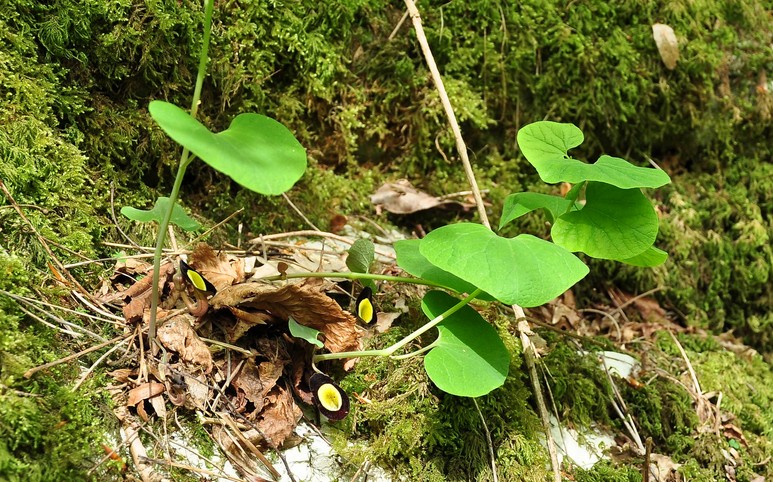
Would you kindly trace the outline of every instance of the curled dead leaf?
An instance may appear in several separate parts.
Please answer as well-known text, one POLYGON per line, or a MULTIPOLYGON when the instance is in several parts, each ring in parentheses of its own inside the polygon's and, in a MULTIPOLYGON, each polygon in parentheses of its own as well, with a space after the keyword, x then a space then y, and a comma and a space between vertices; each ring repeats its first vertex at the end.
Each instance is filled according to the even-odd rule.
POLYGON ((218 291, 228 286, 244 281, 245 277, 243 263, 241 259, 234 257, 229 258, 226 254, 222 253, 218 255, 210 246, 205 243, 199 243, 192 252, 189 258, 189 264, 210 282, 218 291))
POLYGON ((371 201, 378 209, 382 208, 394 214, 408 214, 444 205, 452 204, 466 208, 470 206, 459 202, 441 199, 430 195, 413 187, 407 179, 402 179, 392 183, 386 183, 379 188, 371 197, 371 201))
POLYGON ((356 327, 356 318, 344 310, 332 299, 314 287, 303 285, 288 285, 277 288, 273 286, 257 283, 242 283, 222 290, 210 300, 210 305, 216 309, 235 307, 240 309, 251 308, 266 311, 286 321, 291 317, 301 324, 317 329, 325 336, 324 345, 331 352, 351 351, 359 349, 361 336, 356 327))
POLYGON ((158 328, 157 336, 159 341, 168 349, 177 353, 183 361, 191 363, 200 367, 205 373, 209 373, 212 369, 213 363, 212 356, 206 345, 198 336, 188 320, 192 318, 189 314, 182 314, 171 319, 158 328))
POLYGON ((130 406, 136 406, 141 402, 156 396, 164 392, 165 388, 164 384, 156 382, 146 382, 130 390, 128 394, 127 405, 130 406))

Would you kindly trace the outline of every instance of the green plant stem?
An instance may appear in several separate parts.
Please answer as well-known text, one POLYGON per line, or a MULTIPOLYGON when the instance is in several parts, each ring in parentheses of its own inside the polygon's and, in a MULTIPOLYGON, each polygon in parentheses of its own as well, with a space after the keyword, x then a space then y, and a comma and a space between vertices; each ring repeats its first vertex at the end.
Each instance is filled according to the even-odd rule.
MULTIPOLYGON (((151 352, 153 352, 156 332, 156 322, 159 299, 159 293, 160 267, 164 244, 166 240, 166 233, 173 211, 174 206, 179 196, 180 189, 185 172, 188 166, 193 159, 187 149, 183 149, 174 184, 170 196, 169 209, 160 223, 154 255, 154 265, 151 298, 151 307, 148 331, 148 336, 151 352)), ((202 48, 200 52, 197 76, 191 106, 191 117, 196 118, 202 87, 206 72, 210 39, 214 0, 204 0, 205 15, 204 22, 204 32, 202 42, 202 48)))
POLYGON ((420 278, 412 278, 384 275, 366 273, 346 272, 310 272, 306 273, 296 273, 284 275, 277 275, 260 279, 266 281, 279 281, 285 279, 310 278, 340 278, 354 280, 366 279, 393 282, 424 285, 446 289, 450 289, 440 284, 420 278))
POLYGON ((333 353, 315 355, 313 358, 314 363, 327 360, 373 356, 390 356, 403 347, 452 315, 465 306, 482 293, 482 290, 476 289, 475 291, 444 312, 396 343, 387 348, 379 350, 371 350, 333 353))
POLYGON ((398 355, 392 355, 391 358, 397 360, 401 360, 411 358, 417 356, 430 350, 437 346, 439 340, 435 340, 435 341, 428 345, 422 348, 412 352, 406 354, 398 355))

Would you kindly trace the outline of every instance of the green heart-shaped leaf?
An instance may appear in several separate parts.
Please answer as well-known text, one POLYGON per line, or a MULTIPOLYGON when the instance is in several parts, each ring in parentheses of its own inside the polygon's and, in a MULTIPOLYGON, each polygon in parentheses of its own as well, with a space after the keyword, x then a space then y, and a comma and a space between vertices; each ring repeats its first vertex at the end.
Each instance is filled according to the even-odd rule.
POLYGON ((450 273, 485 291, 504 303, 530 307, 539 306, 558 296, 585 276, 589 270, 576 256, 556 244, 525 234, 509 239, 498 236, 484 226, 471 223, 460 223, 442 227, 430 232, 419 244, 420 254, 437 267, 450 273))
MULTIPOLYGON (((361 273, 369 273, 370 267, 375 258, 375 249, 374 245, 370 240, 364 239, 357 239, 352 245, 348 251, 348 255, 346 259, 346 265, 352 272, 361 273)), ((369 279, 361 279, 362 284, 369 287, 373 290, 377 289, 374 281, 369 279)))
POLYGON ((650 246, 647 250, 640 254, 631 258, 620 260, 624 263, 641 267, 654 267, 663 264, 668 258, 668 253, 653 246, 650 246))
MULTIPOLYGON (((472 397, 482 396, 503 385, 509 370, 510 354, 494 328, 482 318, 480 314, 468 305, 456 312, 437 325, 438 339, 433 343, 434 347, 424 358, 425 369, 431 380, 442 390, 453 395, 472 397)), ((422 310, 431 320, 457 304, 459 300, 441 291, 431 291, 422 299, 422 310)))
POLYGON ((588 180, 608 183, 623 189, 642 187, 657 188, 670 182, 669 176, 662 170, 635 166, 620 158, 602 155, 595 164, 588 164, 572 158, 568 155, 568 150, 581 144, 583 140, 582 131, 572 124, 541 121, 523 127, 517 134, 517 142, 525 157, 537 170, 542 180, 548 183, 568 182, 577 183, 588 180))
POLYGON ((517 218, 537 209, 546 209, 551 217, 550 221, 566 213, 572 206, 572 201, 562 197, 539 193, 524 192, 512 194, 506 197, 499 226, 500 229, 517 218))
MULTIPOLYGON (((420 253, 419 248, 421 240, 401 240, 394 243, 394 247, 397 257, 397 262, 398 266, 408 273, 416 277, 431 281, 448 288, 459 293, 471 293, 476 290, 475 286, 444 270, 432 264, 420 253)), ((477 299, 491 300, 495 299, 486 293, 482 293, 477 299)))
POLYGON ((552 227, 551 234, 555 243, 573 252, 580 251, 596 258, 624 260, 641 254, 654 244, 658 230, 658 217, 652 205, 639 189, 620 189, 608 184, 589 181, 585 193, 586 205, 580 210, 567 213, 559 217, 552 227))
POLYGON ((289 190, 302 175, 306 167, 306 157, 305 150, 289 130, 279 122, 262 115, 251 113, 239 114, 225 131, 215 134, 179 107, 163 101, 152 101, 149 106, 150 115, 170 137, 215 169, 226 174, 239 184, 253 191, 268 195, 277 195, 289 190))
POLYGON ((302 339, 321 348, 325 346, 322 341, 317 338, 321 331, 300 324, 292 318, 289 318, 288 322, 288 326, 291 336, 302 339))
MULTIPOLYGON (((170 198, 166 197, 159 197, 151 210, 142 210, 126 206, 120 209, 121 214, 130 219, 135 221, 144 222, 156 221, 160 224, 170 207, 170 198)), ((173 209, 172 216, 169 222, 178 226, 182 229, 188 231, 198 230, 201 226, 198 222, 188 216, 181 206, 175 202, 173 209)))

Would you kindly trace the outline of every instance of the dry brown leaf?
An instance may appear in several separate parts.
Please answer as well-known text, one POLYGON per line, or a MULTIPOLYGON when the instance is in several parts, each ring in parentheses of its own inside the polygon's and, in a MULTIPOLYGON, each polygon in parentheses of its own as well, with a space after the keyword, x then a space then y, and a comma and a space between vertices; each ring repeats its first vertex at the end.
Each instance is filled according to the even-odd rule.
MULTIPOLYGON (((152 268, 143 278, 137 281, 125 290, 114 293, 102 298, 101 301, 106 302, 111 302, 120 299, 134 298, 139 296, 146 292, 150 291, 152 284, 153 272, 152 268)), ((163 290, 164 286, 169 280, 170 271, 172 267, 172 263, 165 263, 160 267, 159 290, 163 290)))
POLYGON ((667 69, 674 70, 679 58, 679 50, 677 38, 673 30, 670 26, 663 24, 657 23, 652 25, 653 36, 662 60, 667 69))
POLYGON ((676 482, 677 469, 683 464, 674 463, 671 458, 665 455, 657 454, 651 454, 650 459, 650 478, 649 482, 676 482))
POLYGON ((245 334, 253 327, 257 325, 264 325, 275 319, 269 314, 261 312, 244 310, 234 307, 227 307, 235 316, 235 320, 227 320, 221 319, 221 324, 227 337, 227 341, 231 343, 235 342, 245 334))
POLYGON ((171 319, 158 328, 157 336, 159 341, 168 349, 177 353, 182 360, 196 365, 202 368, 205 373, 211 372, 213 364, 212 356, 206 345, 198 336, 188 320, 192 318, 189 314, 182 314, 171 319))
POLYGON ((209 401, 210 393, 210 389, 207 383, 207 379, 204 374, 200 374, 195 377, 188 375, 184 376, 185 383, 187 387, 189 397, 186 399, 192 402, 193 406, 198 409, 203 410, 207 409, 207 404, 209 401))
POLYGON ((258 427, 267 440, 274 446, 281 446, 285 441, 293 432, 302 415, 302 412, 293 399, 291 392, 278 385, 268 394, 265 407, 261 414, 260 419, 257 424, 258 427))
POLYGON ((161 396, 156 396, 149 399, 150 403, 157 415, 161 418, 166 418, 166 410, 164 398, 161 396))
POLYGON ((427 209, 433 208, 438 206, 451 204, 466 207, 465 204, 454 201, 440 199, 430 195, 413 187, 409 181, 404 178, 393 183, 386 183, 379 188, 371 197, 371 202, 376 206, 377 210, 382 208, 394 214, 408 214, 427 209))
POLYGON ((210 305, 216 309, 235 307, 242 309, 247 307, 266 311, 284 320, 291 317, 301 324, 318 330, 325 336, 324 345, 330 352, 353 351, 359 349, 361 336, 356 327, 356 318, 341 308, 335 301, 316 288, 304 285, 288 285, 278 288, 268 285, 256 283, 244 283, 226 288, 218 293, 210 301, 210 305))
POLYGON ((374 326, 375 333, 382 333, 386 331, 390 328, 392 324, 402 313, 400 312, 378 312, 377 315, 377 320, 374 326))
POLYGON ((117 369, 108 373, 113 378, 120 383, 127 383, 131 377, 136 377, 137 373, 136 369, 126 368, 120 368, 122 369, 117 369))
POLYGON ((165 388, 164 384, 156 382, 146 382, 130 390, 128 394, 127 405, 130 406, 136 406, 141 402, 145 400, 156 396, 164 392, 165 388))
POLYGON ((235 257, 229 258, 226 254, 222 253, 218 255, 210 246, 205 243, 199 243, 192 252, 189 259, 189 264, 209 281, 218 291, 222 289, 237 283, 243 282, 245 278, 242 260, 235 257))
MULTIPOLYGON (((276 385, 277 380, 281 377, 285 363, 278 361, 265 361, 256 366, 254 357, 247 360, 238 374, 232 381, 232 386, 238 391, 243 392, 245 401, 241 404, 246 406, 246 400, 252 402, 255 408, 252 413, 257 414, 261 412, 266 401, 266 396, 276 385)), ((241 398, 241 394, 237 395, 241 398)))

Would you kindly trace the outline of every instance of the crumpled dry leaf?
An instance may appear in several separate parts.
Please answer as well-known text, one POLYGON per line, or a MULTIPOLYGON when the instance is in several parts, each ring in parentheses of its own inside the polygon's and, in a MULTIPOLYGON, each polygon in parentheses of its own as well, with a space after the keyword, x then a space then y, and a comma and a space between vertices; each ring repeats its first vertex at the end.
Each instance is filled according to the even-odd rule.
POLYGON ((235 307, 242 309, 249 307, 266 311, 286 321, 291 317, 299 323, 316 329, 323 334, 325 347, 331 352, 352 351, 359 349, 361 336, 356 327, 356 318, 341 308, 334 300, 327 296, 317 288, 305 285, 288 285, 277 288, 273 286, 257 283, 242 283, 219 291, 210 301, 210 306, 216 309, 235 307))
POLYGON ((394 214, 408 214, 440 206, 452 204, 467 208, 471 207, 466 204, 448 200, 441 200, 413 187, 409 181, 404 178, 392 183, 386 183, 379 188, 370 198, 371 202, 375 205, 378 212, 382 208, 394 214))
POLYGON ((229 343, 234 343, 250 330, 253 327, 257 325, 264 325, 275 320, 270 314, 258 311, 250 311, 244 310, 234 307, 227 307, 235 316, 235 320, 227 320, 221 319, 221 325, 224 330, 229 343))
POLYGON ((266 403, 257 423, 257 427, 265 437, 264 440, 256 430, 248 430, 245 435, 256 444, 266 445, 266 440, 270 441, 270 445, 281 447, 287 438, 292 434, 295 427, 302 417, 302 411, 293 400, 292 393, 277 384, 266 397, 266 403))
MULTIPOLYGON (((100 297, 100 301, 107 303, 112 302, 119 299, 123 299, 126 303, 123 309, 124 317, 127 323, 135 323, 141 320, 145 311, 150 305, 150 300, 153 272, 152 268, 144 277, 130 286, 125 290, 113 293, 100 297)), ((171 263, 166 263, 160 267, 159 292, 163 292, 164 286, 171 281, 171 263)))
POLYGON ((210 393, 210 389, 207 383, 207 377, 203 374, 199 374, 196 376, 184 375, 184 380, 189 396, 187 400, 191 402, 194 407, 201 410, 208 410, 207 405, 209 401, 210 393))
POLYGON ((157 335, 159 341, 168 349, 177 353, 183 361, 188 362, 201 367, 205 374, 211 372, 213 364, 212 356, 207 346, 198 336, 188 320, 193 318, 188 314, 182 314, 171 319, 158 328, 157 335))
POLYGON ((651 454, 650 459, 650 471, 649 482, 677 482, 677 470, 682 464, 675 463, 671 458, 665 455, 657 454, 651 454))
POLYGON ((165 388, 164 384, 156 382, 146 382, 130 390, 128 393, 127 406, 136 406, 141 402, 145 400, 156 396, 164 392, 165 388))
POLYGON ((189 258, 189 265, 195 269, 209 281, 218 291, 222 289, 237 283, 243 282, 245 278, 243 263, 241 259, 232 256, 230 257, 223 253, 218 255, 210 246, 205 243, 199 243, 194 249, 189 258))
POLYGON ((673 29, 669 26, 664 24, 657 23, 652 25, 653 36, 662 60, 667 69, 671 70, 675 69, 679 55, 678 41, 673 29))
POLYGON ((246 406, 247 401, 252 402, 254 406, 253 414, 257 414, 262 411, 267 400, 266 397, 271 390, 276 386, 277 380, 281 377, 285 364, 284 362, 279 360, 273 361, 263 361, 257 366, 253 357, 246 361, 237 375, 232 381, 231 384, 237 391, 238 400, 237 405, 238 410, 246 406))

